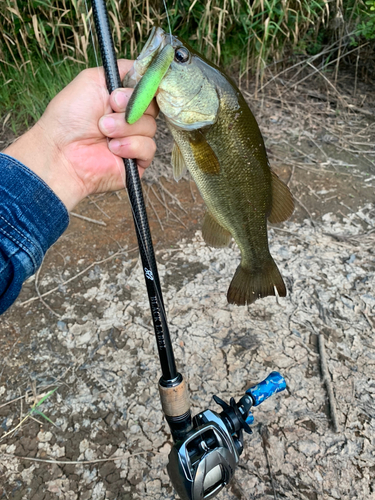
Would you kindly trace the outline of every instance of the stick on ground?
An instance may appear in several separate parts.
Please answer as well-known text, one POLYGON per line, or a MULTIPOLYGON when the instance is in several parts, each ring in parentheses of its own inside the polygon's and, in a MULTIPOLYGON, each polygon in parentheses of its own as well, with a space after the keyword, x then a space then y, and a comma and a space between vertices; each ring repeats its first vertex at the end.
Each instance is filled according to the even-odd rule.
POLYGON ((269 433, 267 425, 261 424, 259 430, 260 434, 262 438, 262 442, 266 460, 270 478, 272 488, 273 492, 274 500, 277 500, 277 496, 271 466, 267 449, 268 449, 270 445, 269 440, 269 433))
POLYGON ((328 369, 326 355, 324 339, 324 335, 320 332, 318 336, 321 366, 321 370, 324 384, 325 384, 328 396, 331 416, 333 427, 335 432, 338 432, 339 428, 338 424, 336 408, 336 403, 334 394, 330 375, 328 369))
POLYGON ((100 220, 100 221, 84 216, 73 212, 70 212, 70 215, 83 220, 89 222, 99 225, 103 226, 107 226, 107 224, 103 221, 100 220))

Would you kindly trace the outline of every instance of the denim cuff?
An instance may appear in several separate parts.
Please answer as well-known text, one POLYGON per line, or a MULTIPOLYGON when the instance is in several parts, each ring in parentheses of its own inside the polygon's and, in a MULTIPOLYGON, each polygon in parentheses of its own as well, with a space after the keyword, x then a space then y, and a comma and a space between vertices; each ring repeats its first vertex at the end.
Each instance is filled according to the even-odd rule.
POLYGON ((66 207, 42 179, 20 162, 4 153, 0 153, 0 283, 7 276, 7 285, 0 286, 0 314, 3 309, 3 297, 1 293, 14 287, 19 290, 12 301, 16 298, 24 280, 33 274, 41 264, 46 252, 66 229, 69 223, 69 215, 66 207))

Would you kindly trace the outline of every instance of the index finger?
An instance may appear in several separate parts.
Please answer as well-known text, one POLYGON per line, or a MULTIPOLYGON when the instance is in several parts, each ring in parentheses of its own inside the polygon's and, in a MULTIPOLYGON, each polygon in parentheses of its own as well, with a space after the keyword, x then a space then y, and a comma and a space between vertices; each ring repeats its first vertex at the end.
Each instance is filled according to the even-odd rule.
MULTIPOLYGON (((120 113, 124 113, 132 92, 133 94, 133 89, 127 88, 120 88, 115 90, 114 90, 110 96, 110 105, 113 111, 120 113)), ((151 102, 151 103, 146 110, 144 114, 148 114, 155 118, 158 116, 159 110, 155 98, 151 102)))
MULTIPOLYGON (((133 90, 128 88, 122 88, 114 90, 110 97, 110 104, 113 111, 118 112, 125 112, 126 107, 133 90)), ((122 81, 127 73, 129 72, 133 65, 134 60, 120 59, 117 61, 121 80, 122 81)), ((159 108, 154 98, 151 103, 148 107, 145 113, 157 119, 159 112, 159 108)))

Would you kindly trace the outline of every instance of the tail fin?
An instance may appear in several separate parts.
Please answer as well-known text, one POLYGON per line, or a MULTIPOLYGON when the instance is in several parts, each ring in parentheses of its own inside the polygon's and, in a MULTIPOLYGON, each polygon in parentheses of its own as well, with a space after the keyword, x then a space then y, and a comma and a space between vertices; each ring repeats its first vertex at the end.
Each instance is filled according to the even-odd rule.
POLYGON ((264 261, 263 265, 253 270, 245 268, 240 264, 237 269, 228 290, 227 297, 228 302, 239 305, 251 304, 257 299, 271 295, 275 295, 275 287, 280 297, 286 297, 286 288, 282 277, 271 255, 267 260, 264 261))

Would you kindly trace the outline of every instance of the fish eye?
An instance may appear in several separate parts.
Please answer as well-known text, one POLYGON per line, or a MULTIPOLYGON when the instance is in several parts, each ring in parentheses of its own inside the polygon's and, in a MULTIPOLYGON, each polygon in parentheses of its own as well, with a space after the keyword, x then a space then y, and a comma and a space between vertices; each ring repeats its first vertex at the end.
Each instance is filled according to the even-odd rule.
POLYGON ((179 63, 184 63, 188 61, 189 59, 189 52, 186 48, 182 47, 175 49, 175 55, 174 60, 179 63))

